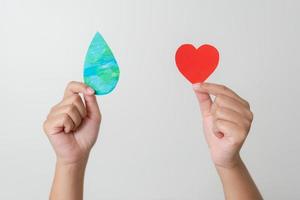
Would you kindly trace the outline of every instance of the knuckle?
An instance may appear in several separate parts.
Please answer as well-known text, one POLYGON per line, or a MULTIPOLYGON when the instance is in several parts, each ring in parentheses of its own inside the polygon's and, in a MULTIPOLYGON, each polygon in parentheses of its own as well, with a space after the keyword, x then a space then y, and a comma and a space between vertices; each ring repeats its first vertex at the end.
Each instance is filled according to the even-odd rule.
POLYGON ((220 85, 221 90, 225 91, 229 89, 224 85, 220 85))
POLYGON ((96 116, 94 120, 98 123, 100 123, 102 119, 102 117, 101 112, 100 114, 96 116))
POLYGON ((251 125, 251 121, 249 120, 245 120, 245 129, 249 130, 251 125))
POLYGON ((73 87, 71 86, 77 83, 75 81, 71 81, 67 84, 67 88, 73 87))
POLYGON ((51 113, 51 111, 47 116, 46 118, 47 120, 50 119, 51 115, 52 117, 51 113))
POLYGON ((250 121, 251 123, 253 121, 254 117, 254 115, 252 111, 249 111, 250 121))
POLYGON ((240 133, 242 134, 239 134, 241 140, 244 140, 245 139, 247 135, 249 130, 249 126, 241 128, 240 133))
POLYGON ((250 103, 248 101, 244 100, 244 102, 247 108, 250 108, 250 103))
POLYGON ((74 81, 70 81, 67 85, 65 89, 65 91, 66 93, 69 89, 70 91, 70 88, 74 85, 74 81))
POLYGON ((244 115, 247 120, 251 123, 253 120, 254 116, 252 111, 250 110, 246 110, 244 115))
POLYGON ((54 106, 50 108, 50 113, 54 112, 57 108, 57 105, 54 106))
POLYGON ((47 123, 48 124, 46 119, 43 123, 43 130, 46 134, 47 133, 48 127, 47 123))
POLYGON ((54 107, 55 106, 51 107, 49 113, 52 113, 54 111, 54 107))

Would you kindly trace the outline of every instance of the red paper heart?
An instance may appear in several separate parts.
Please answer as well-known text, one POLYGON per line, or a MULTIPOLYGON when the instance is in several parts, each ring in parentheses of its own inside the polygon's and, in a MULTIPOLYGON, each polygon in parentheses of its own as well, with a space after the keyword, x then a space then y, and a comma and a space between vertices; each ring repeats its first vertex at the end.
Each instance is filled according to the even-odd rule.
POLYGON ((176 64, 179 70, 192 84, 196 83, 203 82, 211 75, 216 68, 218 64, 219 60, 219 55, 218 50, 214 47, 210 45, 207 44, 200 46, 197 50, 193 45, 189 44, 185 44, 181 46, 180 46, 177 51, 175 57, 176 64))

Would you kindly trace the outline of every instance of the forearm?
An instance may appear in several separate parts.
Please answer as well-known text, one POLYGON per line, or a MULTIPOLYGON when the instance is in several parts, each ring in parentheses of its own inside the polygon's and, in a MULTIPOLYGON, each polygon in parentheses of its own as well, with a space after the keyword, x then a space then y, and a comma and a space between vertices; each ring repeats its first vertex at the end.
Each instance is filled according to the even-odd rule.
POLYGON ((57 162, 56 164, 55 175, 50 195, 50 200, 82 200, 83 198, 84 177, 87 160, 85 160, 80 163, 72 164, 64 164, 58 161, 57 162))
POLYGON ((253 180, 250 175, 246 167, 241 159, 240 158, 238 164, 234 166, 231 168, 216 167, 221 179, 223 186, 225 196, 226 200, 261 200, 263 199, 253 180))

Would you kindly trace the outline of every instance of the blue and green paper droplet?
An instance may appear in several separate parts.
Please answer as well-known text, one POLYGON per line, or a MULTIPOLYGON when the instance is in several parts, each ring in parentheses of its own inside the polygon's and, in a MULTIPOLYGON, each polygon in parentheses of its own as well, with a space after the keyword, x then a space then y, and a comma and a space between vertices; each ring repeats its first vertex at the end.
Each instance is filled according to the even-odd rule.
POLYGON ((120 73, 118 65, 113 54, 111 50, 101 35, 97 32, 94 37, 89 47, 85 58, 84 67, 84 83, 94 89, 96 95, 104 95, 110 93, 116 86, 119 79, 119 75, 120 73))

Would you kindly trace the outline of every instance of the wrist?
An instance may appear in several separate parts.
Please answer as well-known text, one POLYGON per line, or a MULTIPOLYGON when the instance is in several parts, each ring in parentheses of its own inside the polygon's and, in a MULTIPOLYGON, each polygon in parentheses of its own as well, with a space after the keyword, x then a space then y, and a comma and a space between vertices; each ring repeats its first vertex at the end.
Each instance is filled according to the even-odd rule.
POLYGON ((227 170, 239 168, 243 166, 243 162, 239 154, 234 157, 234 158, 229 161, 220 163, 214 163, 215 166, 218 170, 227 169, 227 170))
POLYGON ((88 161, 88 155, 81 158, 75 159, 69 160, 71 159, 67 159, 59 158, 59 156, 56 160, 56 166, 59 167, 68 168, 72 168, 81 169, 81 168, 85 169, 86 166, 88 161))
POLYGON ((85 172, 87 162, 82 161, 82 162, 73 163, 69 163, 63 162, 59 160, 57 160, 55 170, 56 174, 61 174, 65 177, 73 178, 78 179, 83 179, 85 172), (75 178, 76 177, 78 178, 75 178))

